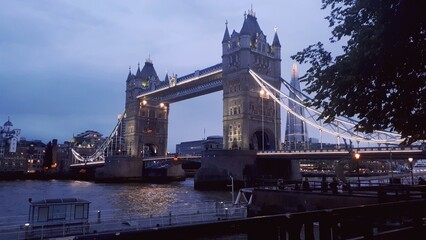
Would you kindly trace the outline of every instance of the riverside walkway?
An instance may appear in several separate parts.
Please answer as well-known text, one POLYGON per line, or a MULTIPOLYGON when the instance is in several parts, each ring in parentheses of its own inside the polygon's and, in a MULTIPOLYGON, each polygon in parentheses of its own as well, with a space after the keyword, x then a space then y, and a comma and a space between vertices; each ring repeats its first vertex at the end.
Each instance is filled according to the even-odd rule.
POLYGON ((126 232, 141 231, 152 229, 161 229, 167 227, 185 226, 203 223, 209 223, 233 219, 244 219, 247 215, 247 206, 242 204, 237 205, 230 202, 204 202, 190 208, 183 206, 179 206, 163 214, 151 215, 153 214, 124 213, 113 210, 99 211, 93 211, 89 213, 89 222, 82 224, 68 224, 66 221, 61 224, 52 225, 47 223, 44 225, 34 227, 27 223, 29 216, 11 217, 8 224, 0 226, 0 239, 20 240, 25 239, 73 239, 90 235, 103 235, 108 234, 119 235, 126 232))

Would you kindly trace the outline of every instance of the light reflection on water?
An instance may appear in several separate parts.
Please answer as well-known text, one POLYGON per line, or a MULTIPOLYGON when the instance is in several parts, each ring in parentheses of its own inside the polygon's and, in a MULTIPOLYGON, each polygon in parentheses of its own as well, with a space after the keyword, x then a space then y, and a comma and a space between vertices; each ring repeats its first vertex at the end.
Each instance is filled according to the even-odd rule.
POLYGON ((197 203, 209 201, 231 201, 231 196, 230 192, 207 191, 196 191, 193 187, 193 179, 189 177, 186 181, 163 184, 135 183, 114 184, 79 181, 61 181, 57 180, 43 181, 0 181, 0 224, 7 220, 5 217, 9 216, 28 215, 28 197, 35 201, 51 198, 79 198, 91 201, 90 210, 95 211, 99 210, 104 211, 115 210, 121 214, 133 213, 144 214, 151 214, 155 215, 162 214, 178 209, 195 206, 197 203))

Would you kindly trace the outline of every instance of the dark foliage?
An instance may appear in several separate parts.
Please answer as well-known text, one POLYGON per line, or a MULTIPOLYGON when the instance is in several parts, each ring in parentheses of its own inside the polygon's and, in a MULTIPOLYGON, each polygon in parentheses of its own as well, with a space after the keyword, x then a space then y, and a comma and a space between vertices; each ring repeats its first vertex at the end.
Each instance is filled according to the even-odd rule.
POLYGON ((351 117, 356 116, 359 120, 358 131, 370 132, 377 129, 395 131, 401 133, 407 144, 426 138, 426 13, 426 1, 402 0, 323 0, 323 9, 330 8, 331 12, 327 18, 333 30, 330 42, 347 40, 342 55, 334 57, 325 50, 322 43, 314 44, 291 57, 301 63, 309 63, 311 66, 302 78, 306 83, 308 92, 317 94, 310 103, 312 106, 324 109, 321 117, 329 121, 340 115, 351 117))

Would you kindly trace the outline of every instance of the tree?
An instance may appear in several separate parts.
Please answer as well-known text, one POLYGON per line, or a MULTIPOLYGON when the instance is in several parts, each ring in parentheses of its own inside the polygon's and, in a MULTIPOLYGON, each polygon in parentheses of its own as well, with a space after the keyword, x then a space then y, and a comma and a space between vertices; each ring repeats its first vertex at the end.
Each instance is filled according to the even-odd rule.
POLYGON ((312 106, 323 109, 322 118, 329 122, 339 115, 343 115, 360 119, 357 130, 367 132, 375 130, 387 130, 399 132, 405 140, 403 144, 410 144, 418 140, 426 138, 426 19, 423 15, 426 11, 426 1, 396 0, 322 0, 322 9, 331 9, 330 15, 326 18, 332 28, 332 36, 329 41, 333 44, 339 41, 348 40, 343 47, 343 54, 335 57, 329 52, 324 49, 324 45, 320 42, 309 46, 291 57, 301 63, 309 63, 310 67, 301 79, 306 82, 308 93, 316 93, 316 96, 308 103, 312 106))

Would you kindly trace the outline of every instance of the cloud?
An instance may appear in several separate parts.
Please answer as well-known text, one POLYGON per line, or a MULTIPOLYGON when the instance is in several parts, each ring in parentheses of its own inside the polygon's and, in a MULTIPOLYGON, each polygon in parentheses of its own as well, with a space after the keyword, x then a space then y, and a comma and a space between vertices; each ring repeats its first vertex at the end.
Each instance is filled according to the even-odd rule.
MULTIPOLYGON (((253 5, 260 25, 270 43, 274 33, 273 27, 277 26, 282 48, 282 76, 289 80, 292 63, 290 56, 307 46, 320 40, 327 41, 329 34, 328 23, 323 19, 326 13, 320 10, 320 1, 284 1, 258 0, 249 2, 217 0, 197 1, 147 1, 125 0, 121 1, 107 0, 42 0, 2 1, 0 12, 0 77, 1 90, 0 99, 0 121, 10 116, 13 123, 28 138, 47 140, 57 138, 61 141, 72 139, 72 135, 90 129, 109 134, 116 122, 116 116, 123 111, 125 83, 129 65, 135 72, 138 61, 142 65, 149 54, 161 80, 167 71, 182 76, 192 72, 221 62, 221 43, 227 19, 229 29, 239 31, 243 22, 243 14, 253 5)), ((207 134, 222 134, 222 96, 220 92, 210 95, 171 105, 169 129, 169 151, 174 151, 175 143, 202 138, 205 127, 207 134)), ((300 72, 306 71, 306 66, 299 66, 300 72)))

